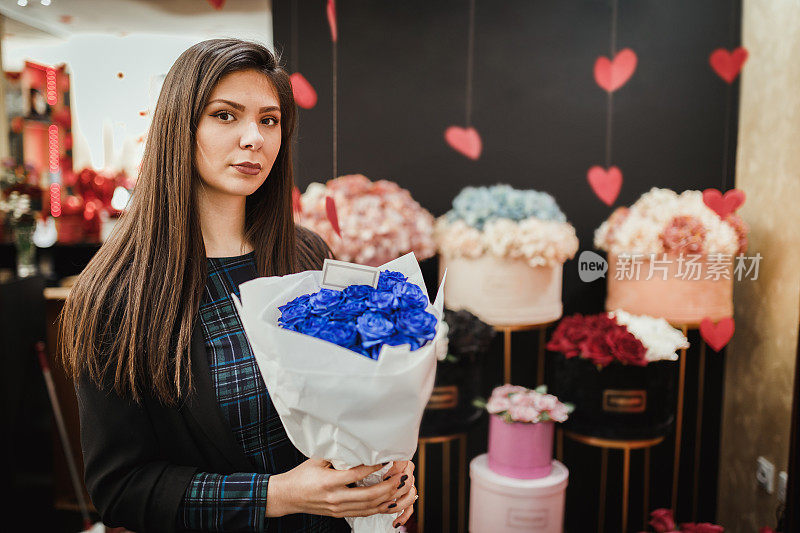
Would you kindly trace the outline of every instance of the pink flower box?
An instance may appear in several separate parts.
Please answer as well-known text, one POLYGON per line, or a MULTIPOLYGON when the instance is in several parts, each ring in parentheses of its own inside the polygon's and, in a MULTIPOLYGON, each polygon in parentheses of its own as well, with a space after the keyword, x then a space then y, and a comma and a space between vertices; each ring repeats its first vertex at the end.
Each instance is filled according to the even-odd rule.
POLYGON ((550 421, 535 423, 515 422, 507 423, 501 416, 492 414, 490 418, 488 449, 488 465, 491 470, 501 475, 518 479, 533 479, 542 478, 550 475, 553 457, 554 422, 550 421))

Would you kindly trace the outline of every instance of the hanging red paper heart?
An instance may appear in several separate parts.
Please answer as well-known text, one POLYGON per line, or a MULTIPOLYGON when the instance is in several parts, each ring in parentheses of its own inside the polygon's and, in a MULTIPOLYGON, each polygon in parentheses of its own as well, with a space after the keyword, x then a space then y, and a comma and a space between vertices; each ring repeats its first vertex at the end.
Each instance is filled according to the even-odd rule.
POLYGON ((476 130, 471 127, 467 128, 463 128, 456 126, 451 126, 446 129, 444 136, 446 141, 453 149, 471 159, 478 160, 482 150, 482 142, 480 136, 476 130))
POLYGON ((608 170, 596 165, 591 167, 587 173, 587 179, 596 196, 608 206, 612 205, 616 201, 622 185, 623 177, 619 168, 615 166, 611 166, 608 170))
POLYGON ((299 73, 293 73, 290 77, 293 92, 295 100, 298 106, 305 109, 311 109, 316 105, 318 98, 316 91, 303 75, 299 73))
POLYGON ((297 187, 293 185, 292 194, 292 198, 293 212, 298 213, 302 213, 301 193, 297 187))
POLYGON ((208 0, 209 4, 215 9, 217 10, 221 10, 222 9, 224 5, 226 0, 208 0))
POLYGON ((710 188, 703 191, 703 200, 704 204, 717 213, 720 217, 724 219, 730 214, 734 213, 745 201, 745 193, 737 189, 732 189, 728 191, 723 195, 718 189, 710 188))
POLYGON ((730 52, 723 48, 719 48, 713 51, 709 57, 709 62, 713 70, 725 81, 730 84, 735 80, 748 56, 747 50, 743 47, 739 47, 730 52))
POLYGON ((718 321, 715 325, 710 318, 705 318, 701 321, 700 328, 701 335, 705 342, 713 349, 718 352, 728 344, 734 333, 735 329, 734 319, 729 316, 718 321))
POLYGON ((326 200, 326 214, 329 221, 336 234, 341 238, 341 233, 338 218, 335 202, 333 198, 327 195, 326 200))
POLYGON ((633 74, 637 65, 637 57, 634 51, 629 48, 625 48, 617 53, 612 62, 607 56, 599 56, 596 61, 594 67, 594 77, 596 82, 599 86, 607 91, 612 92, 623 86, 630 78, 633 74))
POLYGON ((338 36, 336 15, 335 0, 328 0, 327 2, 326 11, 328 22, 330 28, 331 36, 332 41, 336 43, 338 36))

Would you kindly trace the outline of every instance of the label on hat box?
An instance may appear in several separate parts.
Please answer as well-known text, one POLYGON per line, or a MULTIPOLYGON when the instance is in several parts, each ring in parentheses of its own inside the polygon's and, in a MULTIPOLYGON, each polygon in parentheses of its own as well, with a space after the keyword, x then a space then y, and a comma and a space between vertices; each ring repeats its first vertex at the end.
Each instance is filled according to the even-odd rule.
POLYGON ((646 409, 646 404, 647 394, 646 390, 619 390, 607 389, 603 391, 603 410, 609 412, 632 413, 643 413, 646 409))

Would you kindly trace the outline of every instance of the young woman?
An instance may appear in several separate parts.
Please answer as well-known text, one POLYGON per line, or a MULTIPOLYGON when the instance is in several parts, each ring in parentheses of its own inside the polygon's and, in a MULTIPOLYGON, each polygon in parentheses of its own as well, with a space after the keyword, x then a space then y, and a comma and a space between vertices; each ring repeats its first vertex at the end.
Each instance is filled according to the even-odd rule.
POLYGON ((289 440, 274 408, 229 295, 248 279, 320 268, 328 249, 320 237, 294 225, 292 214, 292 137, 296 123, 296 108, 288 76, 265 46, 233 39, 200 42, 183 53, 167 74, 153 117, 138 181, 127 213, 81 275, 66 301, 60 326, 64 366, 76 382, 87 488, 106 525, 126 527, 139 533, 181 530, 306 532, 349 531, 344 517, 404 511, 394 522, 397 527, 410 517, 416 497, 412 462, 397 462, 384 481, 371 487, 355 487, 353 483, 382 467, 374 464, 336 472, 327 461, 304 458, 289 440))

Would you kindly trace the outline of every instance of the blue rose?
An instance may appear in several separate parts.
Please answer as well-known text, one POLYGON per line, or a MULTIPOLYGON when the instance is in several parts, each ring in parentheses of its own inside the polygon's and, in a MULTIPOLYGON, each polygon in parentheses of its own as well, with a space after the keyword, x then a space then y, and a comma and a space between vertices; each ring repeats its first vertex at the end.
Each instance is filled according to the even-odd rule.
POLYGON ((370 310, 387 314, 391 313, 393 309, 396 300, 394 294, 390 291, 376 291, 371 293, 366 301, 366 305, 370 310))
POLYGON ((294 330, 307 335, 318 337, 323 330, 327 327, 330 322, 327 318, 318 316, 311 315, 306 319, 296 324, 294 330))
POLYGON ((346 299, 351 300, 363 300, 367 298, 375 289, 368 285, 353 285, 347 287, 343 290, 343 294, 346 299))
POLYGON ((279 310, 283 311, 284 308, 299 305, 307 305, 308 301, 310 298, 310 294, 305 294, 295 298, 291 301, 278 308, 279 310))
POLYGON ((407 277, 405 277, 402 273, 394 271, 385 270, 380 273, 377 288, 378 291, 384 291, 391 290, 397 282, 403 282, 407 281, 407 277))
POLYGON ((318 292, 310 296, 308 303, 311 313, 317 315, 326 316, 332 312, 335 306, 337 306, 341 301, 343 296, 341 291, 326 289, 320 289, 318 292))
POLYGON ((338 345, 347 348, 351 347, 356 341, 358 334, 356 327, 351 322, 337 321, 332 321, 322 328, 317 336, 321 339, 338 345))
POLYGON ((428 304, 428 299, 420 287, 415 284, 407 282, 397 282, 393 287, 392 292, 397 299, 397 307, 402 308, 426 308, 428 304))
POLYGON ((279 325, 286 326, 290 328, 307 318, 309 314, 309 306, 305 303, 301 303, 293 305, 291 301, 290 303, 280 307, 281 315, 278 321, 279 325))
POLYGON ((369 348, 375 346, 383 342, 387 338, 391 337, 395 332, 395 327, 392 321, 381 313, 369 311, 356 318, 356 328, 361 335, 363 348, 369 348))
POLYGON ((417 350, 421 345, 418 339, 405 335, 401 333, 398 333, 393 336, 385 340, 385 344, 392 346, 398 346, 406 344, 409 344, 412 351, 417 350))
POLYGON ((394 316, 394 323, 396 328, 399 333, 422 340, 431 340, 435 335, 435 329, 437 322, 436 317, 424 310, 411 308, 398 311, 394 316))
POLYGON ((358 316, 364 313, 367 309, 367 303, 363 300, 351 300, 345 299, 333 309, 329 316, 332 320, 343 320, 352 321, 358 316))

